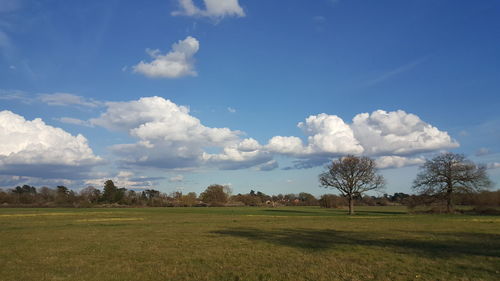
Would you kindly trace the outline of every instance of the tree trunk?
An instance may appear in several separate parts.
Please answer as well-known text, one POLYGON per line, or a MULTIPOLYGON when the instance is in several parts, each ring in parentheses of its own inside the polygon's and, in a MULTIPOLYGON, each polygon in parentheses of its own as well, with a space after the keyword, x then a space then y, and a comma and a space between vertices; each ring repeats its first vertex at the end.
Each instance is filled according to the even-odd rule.
POLYGON ((449 186, 447 189, 447 213, 451 213, 453 212, 453 208, 452 187, 449 186))
POLYGON ((349 205, 349 215, 354 215, 354 201, 352 196, 350 196, 348 197, 349 205))

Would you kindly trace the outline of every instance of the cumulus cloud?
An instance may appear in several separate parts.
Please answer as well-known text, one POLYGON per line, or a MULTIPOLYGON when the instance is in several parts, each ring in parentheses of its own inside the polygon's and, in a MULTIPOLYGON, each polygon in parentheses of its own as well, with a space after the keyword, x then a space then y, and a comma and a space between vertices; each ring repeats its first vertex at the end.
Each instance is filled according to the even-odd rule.
POLYGON ((139 141, 135 143, 114 145, 111 150, 119 156, 123 165, 146 166, 170 169, 196 167, 203 165, 211 165, 227 169, 247 167, 266 162, 270 160, 269 153, 260 150, 261 146, 256 140, 250 138, 241 140, 240 136, 243 132, 230 130, 229 128, 212 128, 203 125, 200 120, 190 115, 187 107, 177 105, 169 100, 159 97, 146 97, 135 101, 123 102, 107 102, 107 110, 98 118, 91 119, 89 123, 110 129, 124 131, 139 141), (222 152, 211 154, 206 152, 206 148, 219 148, 222 152))
POLYGON ((392 154, 399 155, 408 155, 445 149, 455 148, 460 145, 449 136, 447 132, 440 131, 435 127, 423 121, 416 115, 407 113, 401 110, 391 112, 387 112, 382 110, 377 110, 370 114, 366 113, 359 114, 354 117, 351 127, 355 137, 363 147, 366 155, 388 155, 392 154))
POLYGON ((240 143, 226 146, 223 149, 222 153, 216 154, 202 153, 202 160, 206 163, 217 166, 222 169, 239 169, 252 167, 272 160, 272 155, 268 152, 261 149, 261 147, 255 139, 243 139, 240 143))
POLYGON ((143 145, 148 143, 154 146, 153 142, 172 143, 197 143, 204 146, 215 146, 229 142, 233 142, 237 141, 241 132, 237 131, 233 131, 227 128, 212 128, 202 125, 200 120, 189 114, 189 108, 183 106, 179 106, 169 100, 157 96, 153 97, 145 97, 135 101, 123 102, 111 102, 107 103, 107 110, 98 118, 91 119, 89 123, 96 125, 115 130, 127 131, 131 135, 143 141, 143 145))
POLYGON ((294 158, 292 166, 283 169, 298 168, 308 168, 324 164, 335 157, 350 154, 376 157, 380 168, 398 167, 421 164, 424 160, 419 157, 410 157, 421 153, 457 147, 458 143, 446 133, 421 120, 418 116, 401 111, 388 112, 380 110, 370 113, 357 114, 350 125, 337 116, 325 114, 311 115, 297 125, 305 135, 304 139, 294 136, 273 136, 264 146, 252 138, 242 138, 242 132, 225 128, 207 127, 197 118, 190 115, 188 107, 178 105, 162 97, 145 97, 138 100, 123 102, 106 102, 106 110, 100 117, 88 120, 88 124, 125 132, 138 141, 133 143, 115 145, 110 149, 120 158, 120 163, 126 167, 133 166, 155 167, 165 169, 189 169, 199 167, 216 167, 222 169, 238 169, 254 167, 262 171, 275 169, 279 166, 273 156, 282 155, 294 158))
POLYGON ((203 0, 204 5, 204 9, 196 6, 193 0, 178 0, 180 10, 172 12, 172 16, 182 15, 187 16, 191 16, 208 17, 218 19, 228 16, 244 17, 245 15, 243 8, 239 4, 238 0, 203 0))
POLYGON ((38 99, 44 103, 48 105, 55 106, 73 106, 94 107, 98 107, 102 105, 102 102, 92 99, 88 99, 84 97, 68 93, 55 93, 51 94, 42 94, 38 95, 38 99))
POLYGON ((339 116, 324 114, 312 115, 298 125, 308 137, 306 145, 301 138, 293 136, 275 136, 269 140, 266 149, 273 153, 291 156, 298 158, 290 168, 308 168, 324 164, 333 157, 349 154, 373 156, 387 156, 379 159, 381 166, 388 167, 398 167, 422 163, 420 158, 407 158, 395 156, 409 155, 457 147, 458 143, 452 139, 447 133, 440 130, 421 120, 418 116, 401 111, 388 112, 381 110, 370 113, 364 113, 356 115, 351 124, 346 124, 339 116))
POLYGON ((161 54, 158 49, 154 50, 147 49, 146 52, 154 59, 150 62, 146 62, 142 61, 133 67, 134 72, 143 74, 152 78, 177 78, 185 76, 196 76, 197 74, 194 64, 194 55, 199 51, 199 41, 193 37, 189 36, 172 45, 172 50, 165 54, 161 54))
POLYGON ((21 116, 9 111, 0 111, 0 138, 2 141, 0 148, 0 174, 10 175, 47 178, 75 178, 82 177, 89 172, 92 167, 102 162, 101 158, 94 155, 91 149, 88 145, 86 138, 80 134, 74 136, 61 129, 46 125, 42 120, 38 118, 31 121, 25 119, 21 116))
POLYGON ((305 121, 298 123, 298 127, 302 129, 305 134, 308 135, 308 144, 304 145, 301 139, 293 136, 289 137, 277 136, 272 138, 266 147, 271 151, 276 153, 300 157, 306 157, 312 155, 337 156, 347 154, 361 154, 364 149, 355 138, 351 129, 342 119, 334 115, 329 115, 323 114, 309 116, 305 121))
POLYGON ((311 116, 306 119, 306 122, 301 122, 297 125, 308 135, 308 142, 309 144, 307 148, 308 152, 317 153, 328 153, 334 155, 350 153, 353 154, 358 154, 363 152, 363 147, 358 142, 353 135, 353 133, 349 126, 340 118, 334 115, 328 115, 323 113, 315 116, 311 116))
POLYGON ((268 143, 267 147, 271 152, 281 154, 290 155, 294 155, 296 156, 304 154, 305 148, 301 139, 297 137, 291 136, 275 136, 270 139, 268 143))

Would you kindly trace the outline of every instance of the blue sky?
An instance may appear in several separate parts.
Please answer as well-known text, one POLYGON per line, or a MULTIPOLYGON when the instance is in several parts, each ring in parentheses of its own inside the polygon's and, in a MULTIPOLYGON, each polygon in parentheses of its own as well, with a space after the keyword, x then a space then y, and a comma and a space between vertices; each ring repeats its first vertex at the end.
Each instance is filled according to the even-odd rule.
POLYGON ((50 185, 64 184, 76 189, 91 185, 100 187, 105 179, 113 179, 121 186, 129 188, 154 188, 166 192, 179 190, 200 192, 211 183, 230 184, 236 194, 254 189, 273 194, 305 191, 317 195, 331 191, 318 187, 317 176, 329 160, 350 153, 375 158, 388 182, 386 192, 410 192, 411 182, 424 159, 443 151, 461 152, 474 161, 488 165, 490 177, 500 183, 500 22, 498 1, 426 1, 298 0, 276 1, 217 0, 106 1, 59 1, 1 0, 0 5, 0 150, 0 187, 9 188, 19 184, 50 185))

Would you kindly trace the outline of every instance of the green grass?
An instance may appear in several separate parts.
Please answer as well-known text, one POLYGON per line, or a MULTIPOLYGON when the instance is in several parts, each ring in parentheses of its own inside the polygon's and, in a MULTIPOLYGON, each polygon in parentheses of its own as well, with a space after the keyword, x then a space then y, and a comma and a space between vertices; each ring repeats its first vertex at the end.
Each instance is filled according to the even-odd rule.
POLYGON ((403 207, 359 207, 355 216, 347 216, 345 210, 330 210, 311 207, 284 207, 279 208, 185 208, 77 209, 0 209, 0 280, 227 280, 469 280, 500 280, 500 217, 455 215, 409 215, 403 207))

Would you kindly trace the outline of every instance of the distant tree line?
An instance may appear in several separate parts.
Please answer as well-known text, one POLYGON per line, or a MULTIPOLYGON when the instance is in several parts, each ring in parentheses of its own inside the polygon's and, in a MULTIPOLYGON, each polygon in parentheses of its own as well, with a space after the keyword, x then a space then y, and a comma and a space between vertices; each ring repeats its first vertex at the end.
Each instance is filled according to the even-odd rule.
MULTIPOLYGON (((411 211, 419 207, 431 207, 437 212, 446 212, 446 208, 443 208, 443 198, 438 196, 433 196, 426 194, 409 194, 398 192, 392 195, 384 194, 381 196, 364 196, 356 198, 355 203, 356 206, 407 206, 411 211)), ((483 208, 488 207, 500 207, 500 190, 496 191, 483 191, 475 193, 459 193, 454 196, 454 201, 456 205, 463 206, 474 206, 483 208)), ((349 203, 345 197, 333 194, 326 194, 321 196, 318 201, 320 206, 324 208, 338 208, 347 207, 349 203)))
MULTIPOLYGON (((89 186, 77 192, 64 186, 58 186, 54 188, 43 187, 39 188, 27 185, 20 186, 7 190, 0 190, 0 207, 191 207, 196 206, 200 207, 213 206, 265 206, 269 207, 290 206, 319 206, 325 208, 343 208, 349 206, 349 201, 345 196, 330 194, 325 194, 318 198, 308 193, 268 195, 260 191, 250 190, 250 193, 232 195, 229 187, 216 184, 208 186, 199 196, 193 192, 186 193, 174 192, 168 194, 152 189, 147 189, 139 191, 116 187, 112 180, 107 180, 101 189, 89 186)), ((356 206, 380 206, 403 205, 412 208, 419 206, 435 206, 440 204, 440 198, 426 194, 413 195, 398 192, 391 195, 385 194, 379 196, 357 195, 354 201, 356 206)), ((456 205, 486 206, 500 206, 500 191, 485 191, 477 193, 459 193, 453 198, 456 205)))
POLYGON ((183 194, 179 192, 174 192, 170 194, 166 194, 154 189, 147 189, 139 191, 116 187, 112 180, 107 180, 104 184, 102 190, 91 186, 85 188, 77 192, 64 186, 58 186, 55 188, 42 187, 37 189, 33 186, 25 185, 16 187, 9 190, 0 190, 0 207, 91 207, 95 206, 106 207, 125 207, 129 206, 136 207, 162 207, 187 206, 204 205, 194 192, 183 194))
POLYGON ((105 181, 102 190, 90 186, 78 192, 72 190, 64 186, 58 186, 54 189, 46 187, 37 188, 28 185, 18 186, 9 190, 0 190, 0 207, 28 206, 47 207, 90 207, 94 206, 109 207, 131 206, 144 207, 232 206, 320 206, 326 208, 348 207, 350 214, 354 214, 354 205, 382 206, 393 205, 405 205, 412 209, 421 206, 430 206, 441 212, 455 212, 454 205, 472 205, 484 207, 500 207, 500 191, 487 191, 492 184, 487 175, 485 166, 477 165, 460 154, 443 153, 423 163, 412 187, 419 193, 413 195, 397 192, 392 195, 372 196, 365 195, 367 191, 380 191, 385 183, 384 178, 378 174, 374 159, 350 155, 333 160, 331 164, 327 166, 327 170, 319 175, 320 185, 338 190, 340 195, 328 194, 322 195, 319 199, 309 193, 268 195, 252 189, 249 193, 233 195, 229 187, 217 184, 210 185, 198 196, 193 192, 187 193, 175 192, 168 194, 152 189, 139 191, 116 187, 112 180, 105 181))
POLYGON ((0 207, 91 207, 95 206, 106 207, 178 207, 209 206, 213 207, 222 206, 319 206, 319 200, 310 193, 267 195, 262 192, 252 190, 248 193, 244 194, 231 195, 232 191, 228 186, 216 184, 210 185, 198 196, 193 192, 186 193, 174 192, 167 194, 154 189, 147 189, 140 191, 117 187, 112 180, 107 180, 101 189, 90 186, 77 192, 64 186, 53 188, 44 187, 38 188, 28 185, 19 186, 8 190, 0 190, 0 207))

